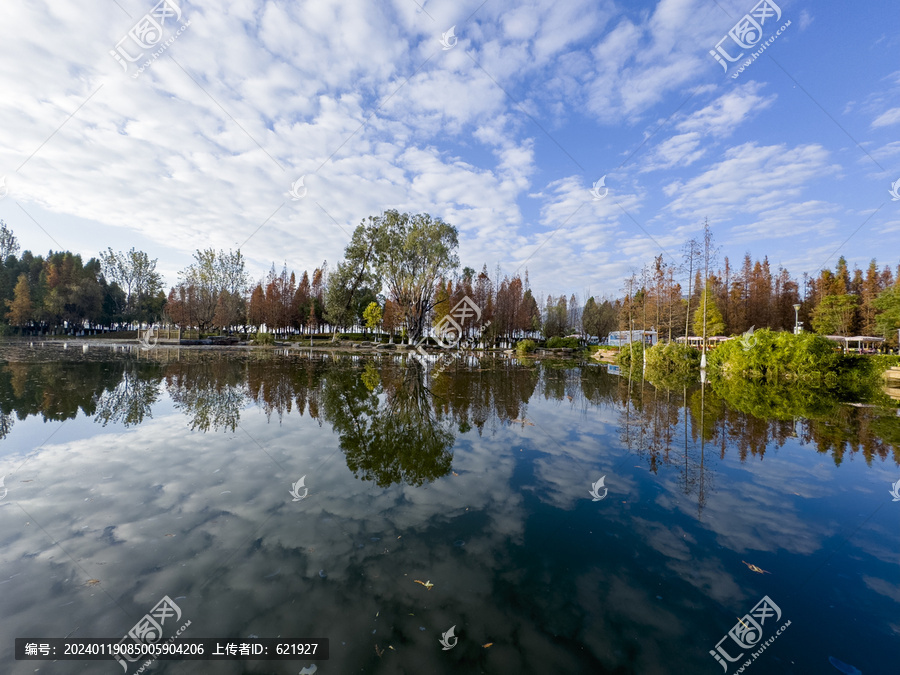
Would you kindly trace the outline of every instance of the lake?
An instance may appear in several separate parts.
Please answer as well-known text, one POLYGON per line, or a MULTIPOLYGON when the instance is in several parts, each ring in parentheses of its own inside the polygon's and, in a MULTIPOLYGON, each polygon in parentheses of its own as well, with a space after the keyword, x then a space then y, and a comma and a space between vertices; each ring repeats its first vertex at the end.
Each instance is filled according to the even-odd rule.
POLYGON ((443 365, 399 355, 351 356, 301 350, 225 350, 72 343, 9 342, 0 347, 0 627, 0 671, 7 673, 125 673, 117 661, 14 661, 13 637, 124 637, 149 614, 167 639, 188 622, 184 638, 329 638, 329 660, 261 661, 157 661, 148 670, 157 673, 692 673, 896 673, 900 647, 900 502, 890 494, 900 483, 900 420, 895 400, 844 403, 817 398, 794 410, 789 391, 776 407, 719 393, 710 385, 668 390, 595 363, 464 357, 443 365))

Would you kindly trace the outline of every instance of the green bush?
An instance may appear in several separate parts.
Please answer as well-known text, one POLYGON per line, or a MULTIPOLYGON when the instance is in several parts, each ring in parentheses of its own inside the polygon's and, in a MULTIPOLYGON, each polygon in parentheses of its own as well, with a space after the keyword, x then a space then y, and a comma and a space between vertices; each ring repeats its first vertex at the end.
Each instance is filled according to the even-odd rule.
POLYGON ((516 344, 516 349, 517 353, 521 355, 526 354, 533 353, 536 349, 537 345, 536 345, 535 341, 529 339, 525 339, 520 341, 516 344))
POLYGON ((716 349, 708 353, 708 363, 710 370, 726 378, 763 379, 771 382, 786 381, 799 381, 825 384, 829 386, 836 384, 842 371, 853 365, 848 362, 843 363, 844 359, 832 342, 821 336, 811 333, 794 334, 761 329, 750 337, 733 339, 723 343, 716 349))
POLYGON ((700 351, 692 347, 675 343, 658 343, 645 351, 644 356, 646 360, 646 377, 653 384, 668 389, 675 389, 692 384, 699 380, 700 361, 701 355, 700 351))
POLYGON ((259 345, 271 345, 275 342, 273 334, 266 332, 260 331, 256 333, 254 340, 254 344, 259 345))
POLYGON ((577 338, 573 337, 551 337, 547 342, 547 348, 566 348, 577 349, 579 346, 577 338))

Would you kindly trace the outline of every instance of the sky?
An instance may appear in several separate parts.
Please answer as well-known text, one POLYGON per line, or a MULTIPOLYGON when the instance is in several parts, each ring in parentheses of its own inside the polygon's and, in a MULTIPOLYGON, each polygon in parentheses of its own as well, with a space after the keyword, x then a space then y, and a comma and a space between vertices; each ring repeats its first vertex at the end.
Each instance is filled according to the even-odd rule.
POLYGON ((4 0, 0 14, 0 215, 25 249, 38 253, 66 249, 90 259, 106 248, 145 250, 157 263, 168 290, 198 248, 242 249, 251 279, 261 279, 273 264, 300 271, 338 262, 357 224, 388 209, 429 214, 458 228, 460 264, 506 275, 527 272, 536 294, 618 296, 627 277, 660 254, 673 265, 708 218, 720 253, 738 264, 745 253, 786 267, 795 278, 835 264, 840 255, 863 268, 874 257, 880 265, 900 265, 900 16, 892 0, 873 0, 857 5, 828 1, 661 0, 657 2, 351 1, 196 1, 92 0, 76 3, 4 0))

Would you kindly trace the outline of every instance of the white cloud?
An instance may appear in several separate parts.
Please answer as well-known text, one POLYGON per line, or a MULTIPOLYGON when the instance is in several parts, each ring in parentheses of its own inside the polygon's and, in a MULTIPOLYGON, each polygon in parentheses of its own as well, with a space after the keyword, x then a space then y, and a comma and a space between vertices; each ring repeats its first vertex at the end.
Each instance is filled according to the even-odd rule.
POLYGON ((886 111, 880 115, 873 121, 871 126, 874 128, 889 126, 900 123, 900 107, 896 107, 886 111))

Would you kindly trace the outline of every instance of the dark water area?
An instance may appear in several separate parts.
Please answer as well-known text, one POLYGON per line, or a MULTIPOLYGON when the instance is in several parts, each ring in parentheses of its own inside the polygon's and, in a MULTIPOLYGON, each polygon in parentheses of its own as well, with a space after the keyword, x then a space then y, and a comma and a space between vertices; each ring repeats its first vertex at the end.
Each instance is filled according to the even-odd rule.
POLYGON ((144 673, 635 673, 896 673, 900 646, 900 494, 900 421, 896 401, 843 402, 804 392, 725 391, 709 385, 665 390, 633 376, 610 374, 601 364, 467 357, 436 373, 434 363, 396 354, 366 357, 287 350, 208 350, 25 342, 0 347, 0 673, 136 673, 143 662, 89 661, 14 661, 14 637, 123 637, 167 600, 178 610, 158 626, 166 639, 190 621, 181 638, 329 638, 328 661, 156 661, 144 673))

